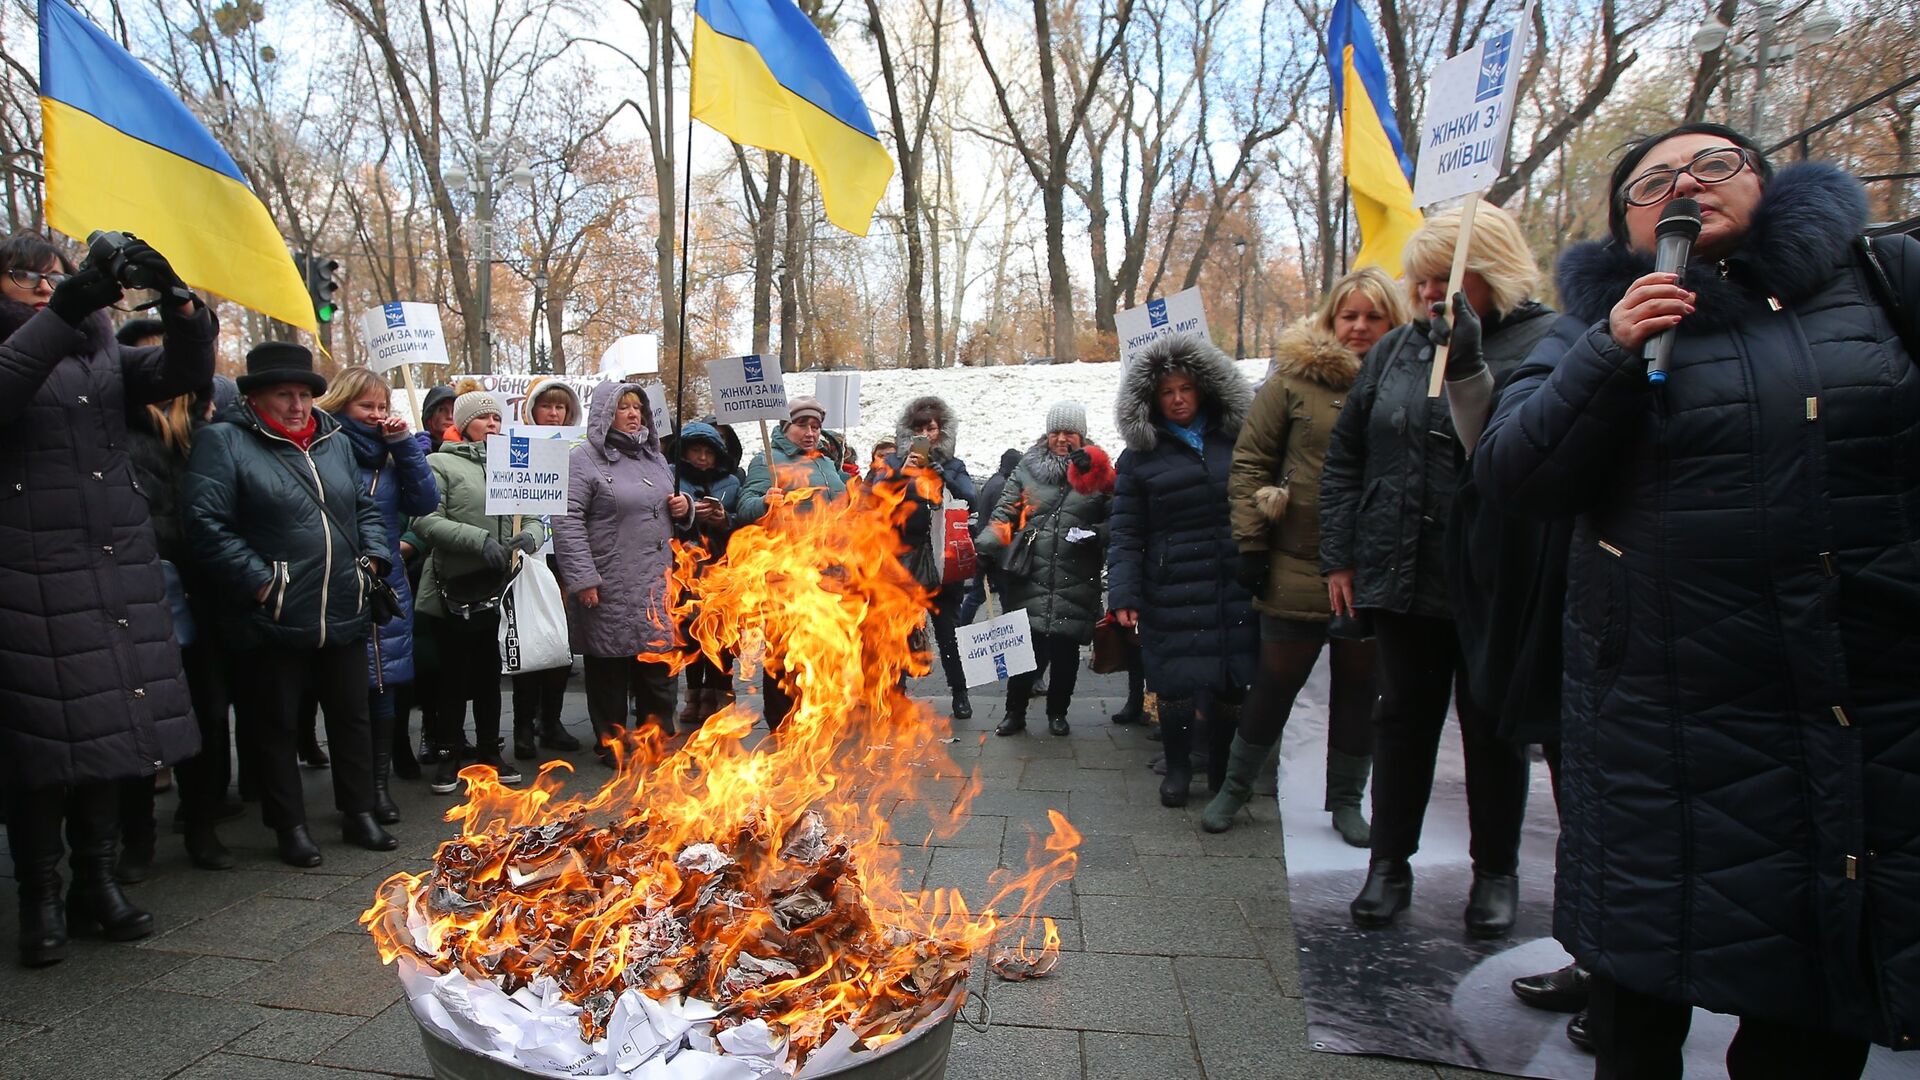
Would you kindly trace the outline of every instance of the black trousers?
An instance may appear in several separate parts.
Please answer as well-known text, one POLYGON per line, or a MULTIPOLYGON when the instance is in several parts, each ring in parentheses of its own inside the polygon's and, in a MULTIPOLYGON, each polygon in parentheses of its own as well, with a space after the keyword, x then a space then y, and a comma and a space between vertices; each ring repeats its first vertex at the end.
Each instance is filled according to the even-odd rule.
POLYGON ((1374 747, 1372 857, 1404 860, 1416 853, 1432 786, 1440 736, 1446 720, 1449 690, 1459 717, 1464 754, 1472 863, 1477 873, 1503 875, 1515 873, 1527 794, 1529 765, 1525 751, 1497 734, 1497 717, 1471 700, 1457 636, 1451 620, 1374 611, 1379 696, 1374 715, 1374 747))
POLYGON ((612 736, 616 728, 634 730, 644 723, 655 723, 670 734, 675 701, 674 686, 670 669, 666 663, 642 661, 630 656, 606 657, 585 656, 584 661, 584 679, 589 717, 597 740, 603 741, 612 736))
POLYGON ((733 665, 734 657, 732 653, 722 653, 724 663, 716 664, 701 653, 684 671, 686 685, 689 690, 704 689, 731 692, 733 685, 733 665))
POLYGON ((964 599, 967 582, 959 582, 942 586, 932 597, 931 620, 941 665, 951 693, 957 696, 966 693, 966 682, 958 644, 956 627, 959 623, 959 610, 964 599))
POLYGON ((306 824, 300 769, 296 759, 297 728, 302 694, 316 694, 322 710, 332 756, 331 776, 337 809, 347 814, 372 811, 374 796, 365 640, 357 637, 353 641, 310 650, 258 649, 232 653, 234 701, 239 722, 250 734, 252 765, 258 776, 263 820, 268 827, 278 830, 306 824))
POLYGON ((1046 714, 1049 718, 1066 717, 1077 682, 1080 645, 1073 638, 1062 635, 1038 633, 1034 635, 1034 648, 1037 664, 1036 670, 1009 677, 1007 689, 1007 715, 1024 718, 1035 684, 1050 666, 1053 673, 1046 691, 1046 714))
MULTIPOLYGON (((1294 640, 1261 642, 1259 670, 1239 720, 1239 735, 1253 745, 1270 747, 1280 740, 1296 699, 1315 666, 1323 646, 1321 642, 1294 640)), ((1373 641, 1334 637, 1323 644, 1331 650, 1331 678, 1328 737, 1329 750, 1363 758, 1373 752, 1373 714, 1376 697, 1374 677, 1375 649, 1373 641)))
POLYGON ((435 635, 439 666, 437 707, 430 736, 438 748, 458 750, 463 740, 467 702, 471 701, 474 721, 475 744, 480 755, 487 757, 498 753, 501 725, 500 662, 498 648, 499 617, 496 611, 465 619, 453 617, 424 620, 435 635))
POLYGON ((567 685, 571 676, 571 665, 513 675, 511 681, 514 730, 534 730, 559 724, 567 685))
MULTIPOLYGON (((1595 1080, 1680 1080, 1683 1075, 1682 1050, 1690 1028, 1693 1007, 1649 996, 1620 986, 1596 972, 1591 981, 1588 1031, 1594 1041, 1596 1061, 1595 1080)), ((1743 1017, 1725 1057, 1729 1080, 1859 1080, 1870 1049, 1866 1041, 1806 1029, 1783 1022, 1743 1017)))
POLYGON ((763 708, 763 718, 769 732, 777 731, 794 709, 795 699, 780 682, 780 672, 771 666, 763 670, 761 685, 763 708))

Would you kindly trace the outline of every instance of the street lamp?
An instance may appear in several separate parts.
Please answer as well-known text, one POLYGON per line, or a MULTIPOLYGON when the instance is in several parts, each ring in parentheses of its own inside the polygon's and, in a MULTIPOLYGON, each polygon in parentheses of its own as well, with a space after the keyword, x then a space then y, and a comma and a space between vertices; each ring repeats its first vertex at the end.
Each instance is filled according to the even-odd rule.
POLYGON ((494 221, 498 193, 516 185, 531 186, 533 172, 524 165, 511 166, 503 160, 504 148, 484 140, 476 146, 474 176, 456 163, 442 174, 449 188, 470 192, 474 199, 475 236, 474 257, 479 269, 476 287, 476 300, 483 344, 481 355, 473 360, 479 374, 490 374, 492 370, 492 339, 490 325, 491 291, 491 273, 494 260, 494 221))
POLYGON ((1246 252, 1247 242, 1243 237, 1235 239, 1234 244, 1240 263, 1240 268, 1237 299, 1235 360, 1245 360, 1244 338, 1245 326, 1245 309, 1247 278, 1246 252))
POLYGON ((545 314, 545 294, 550 280, 544 271, 538 271, 532 279, 534 289, 532 318, 529 335, 529 367, 534 374, 551 374, 544 332, 545 314))
POLYGON ((1766 90, 1769 70, 1791 63, 1801 47, 1810 48, 1824 44, 1838 35, 1844 24, 1828 8, 1821 6, 1805 13, 1790 26, 1773 0, 1763 0, 1753 6, 1752 26, 1746 28, 1753 44, 1734 40, 1737 28, 1716 19, 1700 27, 1690 39, 1693 49, 1703 57, 1725 48, 1728 52, 1727 62, 1730 69, 1750 68, 1756 73, 1753 94, 1749 104, 1748 135, 1762 145, 1768 141, 1763 132, 1766 90))

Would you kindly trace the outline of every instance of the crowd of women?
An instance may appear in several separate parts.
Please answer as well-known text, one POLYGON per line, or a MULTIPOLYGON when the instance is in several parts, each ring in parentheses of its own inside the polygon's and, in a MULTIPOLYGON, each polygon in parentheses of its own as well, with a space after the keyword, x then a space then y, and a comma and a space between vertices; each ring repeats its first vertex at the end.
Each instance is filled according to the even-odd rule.
MULTIPOLYGON (((955 634, 990 594, 1027 613, 1041 670, 1013 676, 996 734, 1020 737, 1039 696, 1050 736, 1065 736, 1083 647, 1107 632, 1130 657, 1130 696, 1115 723, 1157 718, 1167 807, 1186 806, 1197 772, 1206 778, 1205 832, 1235 827, 1321 654, 1329 661, 1325 806, 1340 837, 1370 854, 1350 915, 1359 928, 1388 928, 1414 903, 1413 870, 1448 712, 1461 731, 1473 877, 1459 912, 1465 934, 1498 939, 1514 927, 1531 745, 1543 750, 1561 819, 1554 932, 1577 962, 1513 985, 1527 1003, 1574 1013, 1568 1036, 1597 1053, 1599 1077, 1677 1077, 1691 1005, 1738 1014, 1730 1075, 1855 1078, 1871 1042, 1911 1047, 1920 1021, 1920 414, 1920 244, 1862 240, 1866 203, 1854 180, 1820 163, 1778 169, 1738 131, 1695 123, 1634 143, 1614 168, 1608 236, 1560 254, 1556 312, 1542 301, 1536 258, 1517 222, 1494 206, 1478 210, 1459 292, 1446 292, 1460 212, 1432 214, 1404 251, 1405 281, 1365 268, 1336 280, 1313 315, 1287 332, 1259 389, 1206 339, 1165 337, 1117 373, 1118 459, 1089 440, 1086 405, 1065 400, 978 486, 956 453, 959 416, 939 397, 909 401, 865 483, 904 486, 899 557, 928 594, 930 634, 960 720, 972 715, 955 634), (1698 200, 1704 226, 1683 274, 1653 272, 1654 223, 1676 197, 1698 200), (980 574, 957 571, 947 513, 970 512, 980 574), (1649 381, 1642 346, 1674 334, 1667 381, 1649 381)), ((517 422, 586 428, 571 452, 568 513, 546 522, 485 513, 484 447, 509 410, 484 389, 435 388, 411 433, 379 375, 353 368, 328 382, 299 345, 261 344, 234 386, 213 378, 214 318, 198 301, 168 304, 115 339, 103 310, 121 296, 113 278, 34 235, 0 244, 0 748, 26 964, 59 960, 71 929, 133 939, 152 927, 120 890, 154 857, 154 774, 174 764, 187 852, 199 867, 232 866, 214 824, 234 814, 229 759, 289 864, 320 863, 301 796, 300 744, 318 706, 345 841, 390 850, 390 771, 453 793, 469 759, 517 783, 516 761, 579 747, 559 719, 568 669, 514 675, 510 758, 501 718, 500 595, 520 560, 548 558, 567 595, 595 743, 612 756, 623 727, 692 725, 733 698, 729 663, 690 667, 683 711, 666 665, 635 659, 673 646, 663 611, 673 541, 723 548, 796 487, 839 498, 858 469, 816 400, 796 398, 766 453, 746 464, 730 431, 698 420, 665 439, 638 384, 603 384, 587 411, 563 382, 536 384, 517 422), (407 718, 418 707, 428 761, 417 761, 407 718), (61 894, 64 822, 75 883, 61 894)), ((778 656, 764 664, 764 716, 776 730, 792 706, 778 656)), ((164 257, 139 244, 129 257, 170 280, 164 257)))

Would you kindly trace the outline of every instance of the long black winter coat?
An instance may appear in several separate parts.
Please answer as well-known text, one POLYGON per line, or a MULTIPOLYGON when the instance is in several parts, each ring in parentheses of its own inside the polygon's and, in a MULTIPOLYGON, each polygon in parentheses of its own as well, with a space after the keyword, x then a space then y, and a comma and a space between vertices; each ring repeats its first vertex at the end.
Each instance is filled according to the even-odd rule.
MULTIPOLYGON (((1652 262, 1611 245, 1578 245, 1560 260, 1560 295, 1580 321, 1546 343, 1505 394, 1476 455, 1476 474, 1489 497, 1537 514, 1577 512, 1569 579, 1556 935, 1579 960, 1631 989, 1724 1012, 1778 1019, 1912 1048, 1920 1032, 1920 373, 1848 245, 1867 219, 1859 185, 1827 165, 1791 165, 1770 182, 1738 256, 1688 271, 1698 308, 1680 327, 1665 389, 1650 389, 1644 361, 1610 338, 1607 311, 1652 262)), ((1920 244, 1906 238, 1884 248, 1908 318, 1920 317, 1920 244)))
MULTIPOLYGON (((1333 430, 1320 483, 1320 562, 1323 573, 1352 569, 1355 607, 1433 617, 1449 617, 1444 538, 1461 463, 1465 460, 1445 397, 1427 396, 1434 349, 1427 339, 1427 321, 1418 320, 1393 330, 1370 350, 1333 430)), ((1554 312, 1531 300, 1487 328, 1482 352, 1497 382, 1519 365, 1552 327, 1554 312)))
POLYGON ((121 347, 104 313, 95 313, 77 330, 52 312, 0 300, 0 782, 16 790, 144 775, 192 755, 199 748, 146 501, 137 487, 125 448, 127 408, 193 391, 212 380, 217 323, 205 307, 186 319, 167 313, 165 345, 147 348, 121 347))
POLYGON ((362 640, 369 627, 368 585, 356 562, 363 553, 385 562, 391 549, 379 508, 364 484, 351 445, 332 416, 315 409, 313 417, 320 429, 306 451, 265 427, 244 400, 218 416, 195 436, 186 488, 188 534, 215 589, 222 640, 232 649, 312 649, 362 640), (255 600, 261 586, 270 586, 264 603, 255 600), (333 513, 324 513, 315 495, 320 493, 333 513))
POLYGON ((1123 372, 1117 403, 1117 423, 1127 447, 1118 460, 1108 559, 1109 608, 1138 610, 1147 687, 1175 700, 1201 691, 1249 685, 1254 673, 1259 628, 1249 592, 1236 580, 1238 552, 1232 532, 1227 490, 1233 448, 1252 399, 1252 389, 1220 350, 1197 334, 1161 338, 1123 372), (1155 383, 1173 367, 1189 371, 1202 393, 1202 412, 1208 419, 1201 455, 1169 429, 1155 406, 1155 383))

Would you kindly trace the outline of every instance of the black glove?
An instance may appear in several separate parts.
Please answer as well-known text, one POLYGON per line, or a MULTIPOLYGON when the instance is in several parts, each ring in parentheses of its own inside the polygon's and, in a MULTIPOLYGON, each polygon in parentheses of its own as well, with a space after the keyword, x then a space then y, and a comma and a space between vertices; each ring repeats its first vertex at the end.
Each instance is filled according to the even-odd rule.
POLYGON ((171 294, 178 299, 189 299, 192 295, 185 282, 178 276, 164 256, 144 241, 128 234, 129 242, 122 253, 130 266, 141 268, 147 272, 147 277, 159 287, 158 291, 171 294))
POLYGON ((1483 332, 1482 323, 1462 292, 1453 295, 1451 323, 1446 317, 1441 305, 1432 305, 1428 334, 1430 342, 1436 347, 1449 346, 1445 378, 1455 380, 1477 374, 1485 365, 1482 348, 1483 332))
POLYGON ((103 268, 88 263, 55 288, 47 306, 71 326, 77 327, 91 314, 120 300, 123 294, 121 287, 103 268))
POLYGON ((526 555, 534 555, 541 546, 541 539, 534 529, 528 529, 517 534, 508 542, 526 555))
POLYGON ((1270 560, 1267 552, 1248 552, 1240 554, 1236 574, 1237 581, 1252 594, 1257 597, 1264 594, 1267 586, 1270 570, 1270 560))
POLYGON ((1093 462, 1088 452, 1083 448, 1077 448, 1070 453, 1069 457, 1070 465, 1083 473, 1091 471, 1093 467, 1093 462))
POLYGON ((498 571, 504 571, 509 566, 509 556, 507 551, 495 537, 488 536, 484 539, 481 557, 489 568, 498 571))

